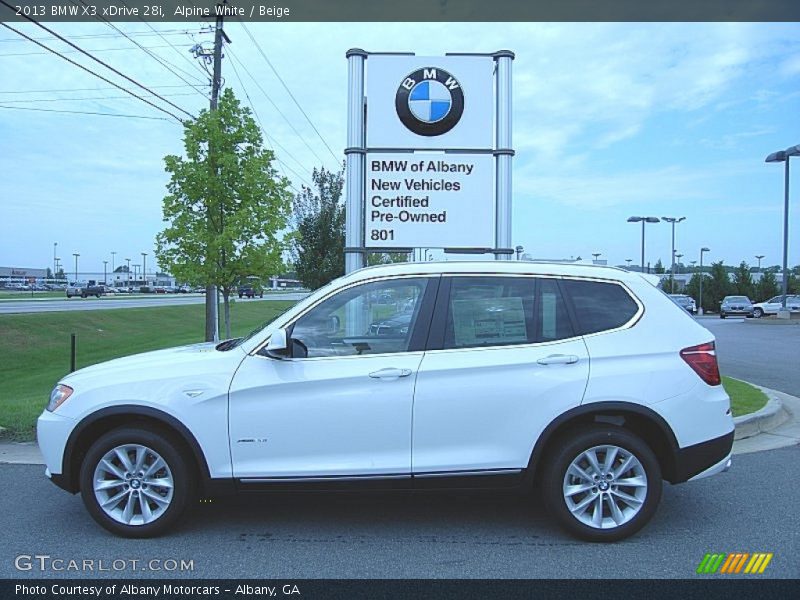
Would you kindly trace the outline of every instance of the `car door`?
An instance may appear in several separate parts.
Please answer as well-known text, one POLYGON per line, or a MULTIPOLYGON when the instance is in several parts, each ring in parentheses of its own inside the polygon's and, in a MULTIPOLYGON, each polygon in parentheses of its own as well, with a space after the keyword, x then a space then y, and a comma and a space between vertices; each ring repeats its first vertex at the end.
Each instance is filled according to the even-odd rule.
POLYGON ((589 372, 589 359, 583 339, 576 335, 557 279, 513 276, 482 275, 444 277, 440 289, 431 334, 431 342, 420 367, 414 399, 412 468, 415 476, 512 472, 526 467, 535 442, 545 427, 557 416, 581 403, 589 372))
POLYGON ((414 385, 429 326, 439 276, 383 279, 356 284, 333 292, 299 316, 287 329, 294 352, 289 358, 273 358, 263 349, 245 358, 232 381, 229 397, 229 434, 234 476, 244 481, 257 478, 365 476, 409 476, 411 459, 411 416, 414 385))

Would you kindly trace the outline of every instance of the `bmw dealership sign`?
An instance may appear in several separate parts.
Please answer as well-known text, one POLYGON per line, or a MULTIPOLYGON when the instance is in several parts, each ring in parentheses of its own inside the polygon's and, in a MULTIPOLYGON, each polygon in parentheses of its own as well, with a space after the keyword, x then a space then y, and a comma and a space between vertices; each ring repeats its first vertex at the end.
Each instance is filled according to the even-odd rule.
POLYGON ((363 256, 370 251, 401 251, 420 247, 471 252, 491 252, 498 258, 510 256, 510 162, 513 151, 510 147, 510 52, 422 57, 409 54, 368 53, 357 49, 348 52, 350 85, 347 159, 347 220, 346 263, 348 272, 364 264, 363 256), (498 75, 502 59, 507 76, 502 81, 498 75))
POLYGON ((449 57, 419 57, 413 56, 371 55, 367 61, 367 80, 366 90, 367 106, 366 127, 368 148, 385 148, 491 150, 493 141, 494 115, 494 83, 493 78, 494 60, 489 56, 449 57))

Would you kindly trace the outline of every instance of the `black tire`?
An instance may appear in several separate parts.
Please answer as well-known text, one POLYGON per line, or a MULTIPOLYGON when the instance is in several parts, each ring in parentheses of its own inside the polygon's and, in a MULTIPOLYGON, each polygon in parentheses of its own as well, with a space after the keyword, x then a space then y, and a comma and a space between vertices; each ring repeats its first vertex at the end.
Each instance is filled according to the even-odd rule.
POLYGON ((725 313, 720 313, 720 317, 721 319, 725 319, 726 317, 725 313))
POLYGON ((662 491, 662 479, 660 466, 655 455, 648 445, 637 436, 625 429, 609 425, 596 425, 573 430, 556 441, 549 454, 541 482, 544 502, 549 512, 568 533, 582 539, 595 542, 614 542, 628 537, 639 531, 653 516, 660 500, 662 491), (644 501, 636 514, 626 522, 619 526, 607 528, 595 528, 582 522, 570 512, 565 499, 563 488, 566 475, 571 463, 586 450, 601 445, 612 445, 622 449, 636 457, 644 470, 647 483, 646 493, 644 501))
POLYGON ((148 538, 160 535, 170 528, 180 517, 194 495, 192 480, 192 471, 186 458, 167 434, 145 428, 125 426, 111 431, 100 437, 90 448, 83 460, 80 473, 81 496, 88 511, 98 524, 114 534, 129 538, 148 538), (95 495, 93 483, 95 468, 107 452, 123 444, 140 444, 157 452, 169 467, 174 484, 171 502, 163 514, 154 521, 148 524, 130 525, 114 520, 101 508, 95 495))
POLYGON ((763 309, 759 308, 755 308, 753 312, 753 317, 755 318, 759 318, 763 317, 764 313, 763 309))
POLYGON ((82 293, 81 296, 81 298, 85 298, 83 299, 87 298, 87 294, 86 293, 82 293))

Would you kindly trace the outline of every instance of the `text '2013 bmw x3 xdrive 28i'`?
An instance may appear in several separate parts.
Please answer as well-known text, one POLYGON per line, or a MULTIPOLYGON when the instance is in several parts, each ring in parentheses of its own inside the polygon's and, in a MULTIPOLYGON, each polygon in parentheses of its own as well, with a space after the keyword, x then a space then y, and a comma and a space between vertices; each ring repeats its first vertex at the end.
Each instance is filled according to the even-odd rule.
POLYGON ((720 383, 713 336, 641 275, 601 266, 520 262, 404 263, 363 269, 319 289, 278 318, 244 338, 140 354, 88 367, 62 378, 38 422, 38 440, 47 464, 47 475, 60 487, 80 495, 98 524, 124 537, 156 536, 174 523, 193 496, 238 491, 364 486, 409 489, 527 486, 540 490, 553 517, 571 533, 588 540, 615 541, 635 533, 651 518, 661 497, 662 479, 674 484, 724 471, 729 466, 734 429, 729 399, 720 383))

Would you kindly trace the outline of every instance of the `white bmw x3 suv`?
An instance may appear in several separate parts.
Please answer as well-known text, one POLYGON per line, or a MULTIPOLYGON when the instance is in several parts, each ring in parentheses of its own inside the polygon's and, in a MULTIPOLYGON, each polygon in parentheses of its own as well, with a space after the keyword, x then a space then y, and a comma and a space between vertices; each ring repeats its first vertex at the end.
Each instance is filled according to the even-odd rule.
POLYGON ((522 262, 404 263, 363 269, 331 282, 246 338, 151 352, 98 364, 67 375, 59 382, 38 422, 38 440, 47 464, 47 476, 62 489, 81 494, 89 512, 100 525, 121 536, 144 537, 159 534, 173 524, 193 498, 237 491, 374 488, 413 489, 525 486, 540 491, 552 516, 571 533, 587 540, 615 541, 635 533, 654 515, 664 480, 675 484, 717 473, 729 468, 734 429, 729 399, 720 383, 713 336, 640 274, 600 266, 522 262))

